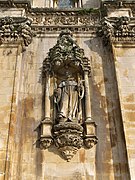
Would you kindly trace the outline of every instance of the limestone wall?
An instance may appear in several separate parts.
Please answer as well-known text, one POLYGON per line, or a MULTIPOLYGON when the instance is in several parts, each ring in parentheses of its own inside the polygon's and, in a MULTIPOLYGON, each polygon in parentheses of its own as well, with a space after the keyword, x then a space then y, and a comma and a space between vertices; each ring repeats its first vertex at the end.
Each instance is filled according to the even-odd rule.
POLYGON ((129 161, 129 165, 131 174, 131 179, 134 179, 135 175, 134 169, 135 159, 135 155, 134 148, 135 144, 134 137, 135 139, 134 130, 134 112, 135 114, 134 107, 134 102, 135 104, 134 95, 134 90, 135 92, 134 85, 134 62, 135 50, 134 46, 130 45, 126 45, 122 47, 120 45, 116 45, 114 49, 115 59, 116 71, 118 84, 120 100, 121 110, 122 113, 123 123, 125 135, 127 150, 128 157, 129 161))
POLYGON ((19 67, 21 66, 18 66, 17 61, 19 60, 19 56, 18 45, 6 45, 0 47, 1 56, 0 60, 1 62, 0 73, 1 73, 0 77, 1 81, 0 94, 1 98, 0 103, 0 115, 1 119, 0 126, 0 135, 1 133, 0 140, 0 160, 1 158, 0 165, 0 178, 4 179, 3 178, 5 174, 6 167, 9 167, 11 154, 11 145, 14 140, 14 129, 16 126, 16 107, 17 103, 16 94, 18 86, 16 83, 17 79, 17 77, 19 74, 19 67))
MULTIPOLYGON (((70 179, 98 179, 115 179, 120 178, 125 179, 129 179, 126 155, 125 142, 123 136, 123 129, 121 121, 118 92, 115 74, 113 58, 107 50, 104 50, 102 43, 100 39, 90 38, 90 35, 74 34, 75 37, 79 46, 85 50, 85 54, 91 62, 92 70, 91 80, 92 92, 91 100, 92 104, 92 118, 97 124, 97 135, 99 140, 97 146, 89 150, 84 149, 80 149, 70 162, 66 162, 59 154, 54 146, 47 150, 41 150, 36 143, 39 131, 38 126, 43 117, 44 111, 42 106, 43 96, 41 78, 42 63, 48 52, 56 43, 58 34, 52 36, 47 35, 43 38, 34 38, 32 44, 27 47, 25 51, 21 53, 21 59, 20 56, 20 52, 18 53, 17 49, 11 47, 5 48, 1 48, 1 80, 2 78, 1 95, 2 99, 1 104, 1 140, 1 167, 7 156, 6 171, 5 177, 8 179, 50 179, 63 179, 61 180, 70 179), (15 101, 15 107, 10 105, 15 101)), ((1 178, 4 171, 4 167, 1 168, 1 178)))

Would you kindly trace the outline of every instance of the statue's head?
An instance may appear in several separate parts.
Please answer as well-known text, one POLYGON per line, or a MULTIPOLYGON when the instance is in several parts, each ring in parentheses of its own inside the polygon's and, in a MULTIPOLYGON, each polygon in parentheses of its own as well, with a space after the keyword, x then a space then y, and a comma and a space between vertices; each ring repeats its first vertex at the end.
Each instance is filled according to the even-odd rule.
POLYGON ((67 78, 67 79, 72 78, 72 73, 68 71, 67 70, 65 74, 67 78))
POLYGON ((58 39, 57 43, 60 48, 61 49, 65 51, 66 52, 70 52, 72 50, 74 42, 72 38, 72 34, 71 31, 67 30, 63 31, 62 31, 59 36, 58 39))

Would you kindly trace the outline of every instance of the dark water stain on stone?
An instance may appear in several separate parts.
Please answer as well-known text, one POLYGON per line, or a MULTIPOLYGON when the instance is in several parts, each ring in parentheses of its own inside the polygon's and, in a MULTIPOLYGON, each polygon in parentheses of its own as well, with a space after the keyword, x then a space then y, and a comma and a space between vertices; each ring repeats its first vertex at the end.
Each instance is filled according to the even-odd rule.
POLYGON ((79 158, 81 163, 84 163, 85 161, 85 150, 84 149, 80 149, 79 152, 79 158))
POLYGON ((28 116, 29 117, 30 116, 32 111, 33 111, 33 107, 34 101, 32 97, 26 97, 28 98, 24 99, 24 116, 27 117, 28 116))

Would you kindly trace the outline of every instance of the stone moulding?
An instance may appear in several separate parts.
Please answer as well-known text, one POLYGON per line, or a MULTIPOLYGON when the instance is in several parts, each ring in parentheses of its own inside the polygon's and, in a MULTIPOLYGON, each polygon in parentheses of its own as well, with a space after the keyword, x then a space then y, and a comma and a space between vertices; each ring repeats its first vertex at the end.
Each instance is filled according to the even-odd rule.
POLYGON ((126 17, 126 16, 124 17, 112 17, 108 18, 106 17, 101 21, 101 25, 98 30, 97 32, 99 36, 103 38, 103 41, 106 46, 109 43, 134 43, 135 41, 135 18, 126 17))
POLYGON ((32 28, 38 32, 39 33, 50 32, 55 31, 61 31, 65 29, 69 29, 74 32, 87 32, 93 30, 95 30, 95 26, 96 28, 98 24, 100 19, 100 15, 99 11, 94 13, 92 13, 94 12, 81 14, 80 11, 81 10, 63 11, 58 10, 52 11, 54 10, 46 11, 46 10, 42 12, 32 12, 27 15, 32 19, 33 19, 32 28))
POLYGON ((24 0, 20 1, 6 0, 8 1, 0 1, 0 8, 24 8, 26 12, 30 11, 31 7, 31 5, 29 1, 24 1, 26 0, 22 1, 24 0))
POLYGON ((50 26, 63 25, 74 25, 78 26, 85 25, 94 26, 92 25, 98 24, 99 20, 99 14, 95 13, 83 14, 79 14, 79 11, 57 11, 55 12, 45 12, 40 14, 38 13, 30 13, 29 16, 30 17, 33 19, 33 25, 39 24, 40 25, 50 26))
POLYGON ((27 46, 32 42, 32 38, 34 35, 34 34, 31 28, 31 23, 32 23, 31 19, 23 17, 3 17, 5 18, 0 18, 0 43, 9 43, 13 42, 22 41, 25 46, 27 46))

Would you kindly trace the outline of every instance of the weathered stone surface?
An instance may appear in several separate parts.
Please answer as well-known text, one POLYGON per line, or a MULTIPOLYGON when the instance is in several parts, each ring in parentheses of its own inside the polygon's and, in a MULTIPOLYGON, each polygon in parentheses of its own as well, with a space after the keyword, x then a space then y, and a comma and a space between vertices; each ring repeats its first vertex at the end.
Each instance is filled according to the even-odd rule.
POLYGON ((116 57, 116 71, 118 84, 120 99, 120 103, 122 111, 123 125, 124 125, 125 137, 127 148, 127 153, 129 160, 129 167, 131 171, 131 179, 133 179, 135 175, 134 176, 134 171, 132 170, 133 166, 133 160, 132 156, 134 156, 134 152, 129 150, 132 148, 133 148, 135 143, 134 138, 134 132, 133 134, 134 128, 134 119, 135 115, 134 100, 134 78, 133 80, 134 72, 134 60, 135 50, 131 45, 131 49, 130 46, 127 48, 117 48, 117 46, 114 50, 116 57), (128 55, 129 53, 129 57, 128 55), (126 84, 125 82, 126 80, 126 84))
MULTIPOLYGON (((33 22, 30 27, 38 33, 37 37, 33 37, 32 43, 26 48, 22 49, 20 42, 14 44, 7 42, 0 45, 0 138, 0 179, 15 179, 50 180, 55 179, 66 180, 72 180, 76 179, 81 180, 85 179, 92 180, 113 180, 117 179, 128 180, 135 178, 135 134, 135 124, 134 120, 135 114, 135 84, 134 80, 135 72, 135 60, 134 62, 135 50, 134 41, 130 41, 126 35, 126 43, 114 42, 112 50, 104 46, 101 38, 96 36, 96 29, 99 24, 99 10, 92 13, 86 12, 82 15, 78 13, 84 12, 74 10, 72 15, 72 11, 67 12, 65 11, 40 9, 36 8, 31 10, 29 3, 8 3, 0 2, 0 8, 8 8, 0 11, 1 17, 9 16, 12 17, 22 17, 25 15, 32 18, 33 22), (69 163, 61 158, 61 154, 52 146, 45 150, 39 148, 39 142, 40 122, 44 119, 45 113, 43 104, 44 98, 44 92, 42 74, 43 62, 49 51, 57 42, 57 38, 62 28, 69 28, 73 29, 73 34, 80 48, 84 49, 84 55, 88 58, 91 65, 91 77, 87 77, 91 85, 90 90, 91 94, 90 97, 91 107, 90 111, 92 116, 91 118, 98 126, 97 130, 98 144, 91 149, 80 148, 69 163), (53 18, 50 24, 43 24, 50 21, 44 18, 49 16, 53 14, 53 18), (59 16, 61 24, 55 22, 55 27, 50 27, 59 16), (73 17, 77 18, 77 22, 69 18, 73 17), (62 16, 65 19, 62 21, 62 16)), ((122 3, 122 10, 116 2, 105 2, 106 6, 109 10, 109 19, 114 18, 111 16, 117 16, 117 20, 125 11, 124 16, 131 17, 130 26, 134 27, 134 18, 130 16, 135 14, 133 3, 122 3)), ((41 2, 33 1, 32 7, 38 6, 49 6, 47 0, 44 5, 41 2)), ((85 6, 89 5, 98 6, 98 1, 87 2, 83 1, 85 6)), ((51 86, 49 97, 53 105, 53 86, 51 86)), ((42 130, 50 136, 50 126, 42 130)), ((50 108, 50 115, 53 115, 53 108, 50 108)), ((89 132, 94 132, 94 130, 88 127, 89 132)), ((53 78, 49 81, 53 85, 53 78)))

